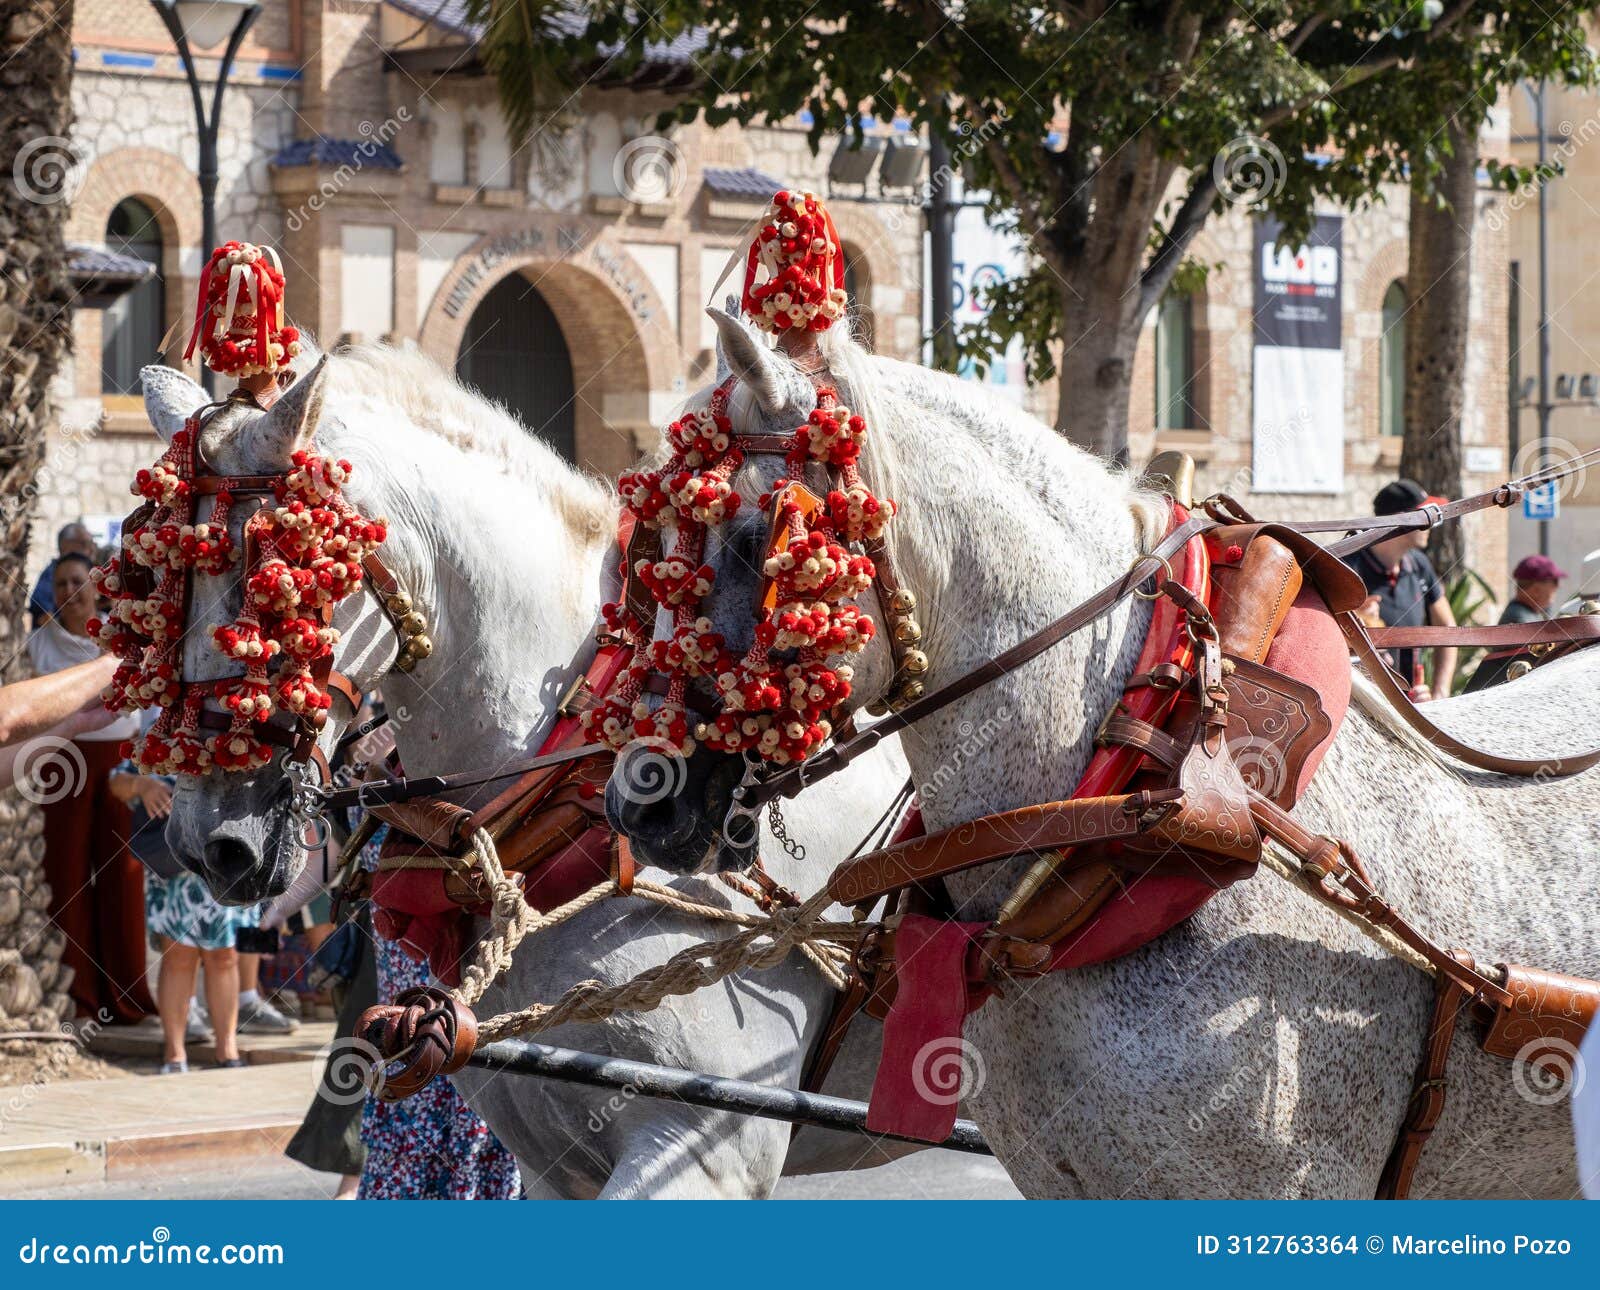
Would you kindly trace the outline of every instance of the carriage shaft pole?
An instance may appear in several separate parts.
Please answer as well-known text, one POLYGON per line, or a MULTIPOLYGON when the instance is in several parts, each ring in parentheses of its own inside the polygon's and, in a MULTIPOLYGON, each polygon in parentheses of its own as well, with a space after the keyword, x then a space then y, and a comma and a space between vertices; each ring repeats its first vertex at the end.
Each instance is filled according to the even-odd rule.
POLYGON ((530 1075, 617 1090, 625 1093, 867 1136, 882 1140, 910 1142, 977 1154, 992 1154, 976 1123, 958 1119, 950 1137, 937 1145, 899 1134, 874 1132, 866 1127, 867 1104, 849 1099, 680 1070, 669 1067, 525 1041, 505 1041, 481 1046, 467 1062, 471 1066, 487 1070, 530 1075))

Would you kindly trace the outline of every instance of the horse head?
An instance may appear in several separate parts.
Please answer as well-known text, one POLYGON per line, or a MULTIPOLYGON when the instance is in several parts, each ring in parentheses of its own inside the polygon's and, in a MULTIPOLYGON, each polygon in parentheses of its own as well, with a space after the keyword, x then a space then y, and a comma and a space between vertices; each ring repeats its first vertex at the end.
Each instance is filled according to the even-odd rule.
MULTIPOLYGON (((698 561, 710 574, 711 588, 698 605, 726 663, 747 658, 755 645, 777 684, 786 684, 782 671, 799 653, 781 640, 768 652, 757 643, 763 598, 770 583, 770 560, 783 541, 775 504, 761 505, 792 472, 778 443, 790 441, 817 409, 819 387, 833 388, 843 406, 865 397, 866 354, 839 330, 813 345, 774 349, 737 314, 731 301, 729 311, 707 310, 718 329, 718 381, 691 400, 690 411, 724 407, 735 439, 765 443, 765 448, 746 450, 725 481, 738 500, 722 520, 706 527, 698 561)), ((702 676, 694 686, 699 734, 686 756, 680 746, 662 747, 661 739, 640 739, 623 752, 606 794, 611 825, 629 837, 641 859, 673 870, 740 869, 754 861, 757 829, 726 837, 722 828, 735 789, 751 764, 753 751, 729 752, 707 728, 731 710, 715 676, 702 676)), ((849 697, 831 707, 827 720, 835 723, 888 690, 894 667, 882 635, 874 632, 863 650, 826 659, 831 674, 848 678, 849 697)), ((875 588, 839 599, 866 619, 882 619, 875 588)), ((828 476, 819 462, 813 462, 795 479, 820 497, 828 493, 828 476)), ((671 638, 676 628, 665 608, 656 615, 657 640, 671 638)), ((662 549, 672 550, 680 527, 664 512, 662 549)), ((646 708, 659 705, 659 696, 643 695, 646 708)))
MULTIPOLYGON (((290 811, 295 778, 315 771, 288 768, 292 750, 275 748, 269 761, 248 769, 180 775, 166 835, 175 853, 224 903, 247 905, 283 891, 303 860, 304 823, 290 811)), ((202 420, 196 455, 215 473, 230 476, 284 476, 293 468, 295 454, 339 434, 326 409, 328 360, 308 354, 295 364, 299 377, 266 412, 247 402, 230 401, 202 420)), ((204 687, 236 676, 239 668, 214 643, 214 628, 237 621, 244 609, 246 569, 240 560, 220 574, 193 570, 180 652, 183 681, 204 687)), ((336 603, 330 624, 337 637, 331 667, 365 693, 398 659, 400 643, 377 593, 363 583, 359 591, 336 603)), ((171 368, 147 367, 142 374, 147 415, 160 436, 167 441, 212 400, 199 386, 171 368)), ((331 706, 314 744, 325 759, 354 715, 347 697, 333 689, 331 706)), ((245 525, 272 498, 259 493, 237 499, 226 522, 236 550, 245 549, 245 525)), ((205 711, 220 712, 218 699, 206 697, 205 711)), ((281 711, 269 723, 287 730, 281 711)))

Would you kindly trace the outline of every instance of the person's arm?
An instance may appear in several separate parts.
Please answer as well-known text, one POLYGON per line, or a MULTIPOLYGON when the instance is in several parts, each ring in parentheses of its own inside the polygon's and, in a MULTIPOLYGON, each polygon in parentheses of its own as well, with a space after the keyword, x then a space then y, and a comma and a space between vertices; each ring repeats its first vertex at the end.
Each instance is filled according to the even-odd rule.
POLYGON ((333 876, 325 874, 325 865, 309 857, 306 864, 284 893, 273 899, 261 917, 259 925, 264 929, 281 927, 291 915, 308 904, 332 883, 333 876))
POLYGON ((108 781, 108 789, 118 800, 130 806, 136 799, 143 804, 148 815, 153 819, 163 819, 171 813, 172 793, 170 787, 159 777, 119 769, 112 769, 108 781))
MULTIPOLYGON (((57 672, 0 687, 0 746, 20 742, 51 730, 97 702, 100 693, 110 681, 117 666, 117 659, 108 655, 57 672)), ((97 727, 80 725, 77 732, 97 727)), ((92 712, 86 710, 84 719, 92 719, 92 712)))
MULTIPOLYGON (((1443 699, 1451 697, 1458 652, 1456 645, 1438 646, 1434 650, 1434 669, 1432 693, 1435 698, 1443 699)), ((1448 626, 1456 623, 1448 598, 1442 595, 1432 601, 1428 608, 1429 621, 1435 625, 1448 626)))

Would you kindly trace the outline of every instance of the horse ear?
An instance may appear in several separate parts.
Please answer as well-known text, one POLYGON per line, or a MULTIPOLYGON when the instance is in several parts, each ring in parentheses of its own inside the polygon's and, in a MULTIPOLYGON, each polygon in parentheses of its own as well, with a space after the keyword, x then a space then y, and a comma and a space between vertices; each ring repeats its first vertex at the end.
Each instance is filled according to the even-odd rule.
POLYGON ((176 369, 163 365, 147 365, 140 370, 140 378, 146 414, 157 434, 165 441, 169 441, 195 411, 211 400, 201 386, 176 369))
POLYGON ((267 412, 246 431, 246 436, 240 445, 242 458, 256 468, 289 467, 294 452, 308 444, 318 425, 323 405, 327 372, 327 359, 324 355, 312 370, 285 391, 267 412))
POLYGON ((781 358, 763 344, 753 330, 731 313, 708 307, 707 312, 718 328, 718 363, 719 373, 725 368, 751 389, 760 407, 771 417, 801 402, 801 392, 792 378, 791 369, 781 358))
MULTIPOLYGON (((716 348, 717 369, 714 383, 719 386, 733 374, 719 333, 719 341, 716 348)), ((738 296, 730 294, 725 297, 724 312, 730 316, 736 316, 740 307, 738 296)))

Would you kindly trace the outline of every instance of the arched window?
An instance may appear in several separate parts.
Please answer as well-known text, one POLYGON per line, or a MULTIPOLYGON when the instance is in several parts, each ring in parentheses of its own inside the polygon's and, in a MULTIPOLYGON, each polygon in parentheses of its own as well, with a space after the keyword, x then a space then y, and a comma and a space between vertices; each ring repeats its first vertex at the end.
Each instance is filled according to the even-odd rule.
POLYGON ((1389 285, 1382 300, 1382 329, 1380 363, 1379 430, 1383 436, 1401 436, 1404 432, 1404 406, 1405 318, 1408 306, 1407 292, 1403 280, 1396 280, 1389 285))
POLYGON ((1158 310, 1155 337, 1155 425, 1158 430, 1196 429, 1201 422, 1195 406, 1195 369, 1192 296, 1168 293, 1158 310))
POLYGON ((158 349, 164 329, 164 285, 160 276, 163 247, 161 231, 153 211, 141 199, 127 198, 116 206, 108 219, 105 240, 108 250, 154 264, 156 273, 122 296, 104 311, 102 322, 102 393, 128 395, 139 393, 139 368, 159 359, 158 349))

